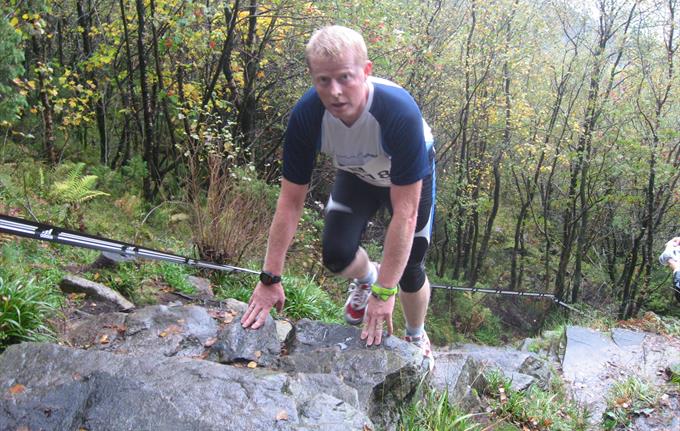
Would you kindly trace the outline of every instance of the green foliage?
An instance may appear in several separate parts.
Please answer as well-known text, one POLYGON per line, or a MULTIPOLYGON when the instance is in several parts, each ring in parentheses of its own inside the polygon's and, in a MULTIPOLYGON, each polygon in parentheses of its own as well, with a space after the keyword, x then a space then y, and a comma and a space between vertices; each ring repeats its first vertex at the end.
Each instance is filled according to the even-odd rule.
POLYGON ((400 420, 398 427, 399 431, 463 431, 482 430, 481 426, 473 422, 474 415, 470 414, 465 414, 458 408, 450 404, 448 392, 439 393, 433 390, 429 390, 422 398, 415 402, 410 404, 402 410, 400 420))
POLYGON ((124 177, 133 180, 132 183, 140 185, 144 177, 148 175, 148 171, 146 163, 140 155, 134 155, 128 162, 126 165, 122 166, 121 170, 124 177))
MULTIPOLYGON (((9 17, 4 8, 0 8, 0 54, 0 97, 0 125, 6 122, 9 123, 15 122, 18 118, 18 113, 26 104, 24 93, 19 91, 12 83, 24 74, 24 69, 22 65, 24 59, 24 53, 20 46, 21 37, 12 24, 9 17)), ((16 17, 11 19, 16 22, 16 17)))
POLYGON ((186 266, 166 262, 162 262, 156 266, 156 272, 169 286, 178 291, 191 295, 196 293, 196 289, 187 280, 188 273, 186 266))
POLYGON ((625 380, 615 383, 611 388, 607 397, 607 408, 603 415, 603 427, 607 430, 611 430, 629 426, 634 416, 642 414, 650 414, 653 410, 658 401, 659 395, 659 391, 652 385, 644 381, 637 377, 630 377, 625 380))
POLYGON ((81 163, 72 164, 65 164, 61 165, 55 175, 57 177, 66 176, 63 180, 55 182, 52 186, 50 192, 50 197, 60 204, 73 205, 85 202, 99 196, 108 196, 109 194, 98 190, 94 190, 98 177, 95 175, 84 175, 84 171, 86 167, 85 163, 81 163))
POLYGON ((498 371, 491 371, 486 376, 488 394, 491 398, 490 405, 496 416, 500 417, 522 429, 552 430, 559 431, 570 431, 585 430, 589 427, 587 410, 567 398, 563 391, 554 393, 544 391, 534 386, 530 387, 526 392, 519 392, 511 389, 511 382, 498 371))
POLYGON ((12 278, 0 271, 0 352, 10 344, 25 341, 45 341, 53 338, 53 333, 46 320, 57 313, 57 304, 50 289, 44 285, 37 283, 35 279, 12 278))
POLYGON ((213 282, 214 292, 217 298, 222 299, 232 298, 247 303, 249 300, 257 281, 255 277, 245 275, 229 274, 222 272, 217 272, 210 275, 213 282))
POLYGON ((323 290, 311 279, 306 277, 286 276, 286 303, 284 309, 285 315, 295 320, 305 318, 333 323, 342 323, 342 308, 330 300, 329 294, 323 290))
MULTIPOLYGON (((490 345, 501 345, 503 330, 499 318, 490 311, 482 302, 483 296, 475 294, 435 290, 433 293, 427 320, 428 335, 434 344, 443 345, 468 340, 490 345)), ((432 270, 429 275, 432 283, 447 285, 462 285, 463 283, 448 279, 435 277, 432 270)))
MULTIPOLYGON (((284 306, 283 315, 294 320, 305 318, 331 323, 339 323, 343 322, 342 313, 342 307, 333 301, 327 292, 321 289, 312 278, 305 276, 298 276, 288 272, 284 277, 284 285, 286 296, 286 301, 284 306)), ((227 275, 220 273, 213 277, 216 294, 219 298, 233 298, 247 303, 257 281, 254 277, 249 276, 227 275)))
POLYGON ((670 373, 670 381, 674 384, 680 389, 680 362, 676 362, 676 363, 670 365, 668 369, 670 373))

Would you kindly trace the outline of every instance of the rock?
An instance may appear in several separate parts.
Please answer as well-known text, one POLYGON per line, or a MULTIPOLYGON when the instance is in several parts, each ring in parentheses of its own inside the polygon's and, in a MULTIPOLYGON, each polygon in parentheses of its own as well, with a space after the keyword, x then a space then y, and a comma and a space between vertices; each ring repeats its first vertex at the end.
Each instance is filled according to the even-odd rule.
POLYGON ((104 301, 116 305, 120 311, 124 311, 134 309, 135 305, 122 296, 121 294, 101 284, 93 282, 83 278, 72 275, 66 275, 60 283, 60 289, 65 293, 83 293, 88 297, 95 299, 104 301))
POLYGON ((363 412, 353 405, 352 389, 330 376, 308 376, 292 375, 261 369, 238 368, 195 359, 157 355, 137 356, 73 349, 53 344, 26 343, 10 346, 0 357, 0 430, 30 429, 41 430, 104 429, 112 431, 137 429, 142 430, 162 429, 168 431, 201 430, 363 430, 374 426, 363 412), (335 387, 331 393, 321 393, 317 385, 325 389, 335 387))
POLYGON ((381 429, 391 430, 395 428, 398 418, 398 409, 412 398, 421 382, 425 380, 428 373, 421 352, 413 345, 393 336, 385 337, 381 345, 367 348, 364 341, 360 339, 360 329, 343 325, 327 324, 303 319, 296 324, 287 344, 288 355, 280 358, 278 364, 281 370, 290 372, 317 373, 330 374, 338 377, 341 381, 357 390, 358 398, 373 422, 381 429))
POLYGON ((267 316, 265 323, 262 327, 256 330, 243 328, 240 322, 242 314, 232 316, 217 335, 217 341, 211 348, 209 359, 226 364, 237 362, 254 362, 261 366, 270 366, 281 352, 281 345, 278 339, 276 325, 271 316, 267 316))
POLYGON ((118 254, 119 253, 105 252, 101 252, 97 259, 85 269, 88 271, 107 268, 108 269, 113 269, 117 267, 120 263, 130 262, 135 260, 135 258, 131 256, 118 254))
POLYGON ((482 403, 478 393, 482 392, 485 385, 485 382, 483 374, 484 370, 483 366, 469 355, 463 354, 459 352, 447 352, 435 354, 435 367, 432 374, 431 383, 432 387, 442 392, 447 392, 449 404, 459 406, 464 412, 476 412, 481 410, 482 403))
POLYGON ((123 336, 126 330, 126 326, 125 322, 128 316, 126 313, 105 313, 82 320, 78 320, 72 323, 66 334, 66 339, 70 345, 81 348, 99 347, 106 348, 112 343, 117 341, 119 337, 123 336))
POLYGON ((674 342, 661 335, 648 332, 638 332, 616 328, 609 334, 588 328, 569 326, 566 331, 567 345, 562 361, 563 375, 565 382, 574 395, 574 399, 591 410, 591 424, 597 427, 606 409, 606 399, 613 385, 630 377, 636 377, 645 382, 659 387, 665 384, 662 370, 680 356, 680 343, 674 342))
POLYGON ((613 328, 611 332, 612 338, 614 342, 620 347, 633 346, 638 346, 642 344, 646 335, 642 332, 625 329, 617 328, 613 328))
POLYGON ((28 343, 13 346, 0 356, 0 429, 80 429, 215 429, 334 430, 395 429, 401 407, 412 398, 428 374, 419 349, 395 337, 387 337, 382 346, 366 348, 357 328, 302 320, 297 323, 287 337, 283 354, 274 321, 270 317, 264 327, 256 331, 240 327, 240 318, 247 305, 236 301, 226 301, 219 310, 195 306, 150 306, 128 313, 107 313, 91 317, 71 326, 67 341, 86 350, 48 344, 28 343), (26 390, 10 391, 16 385, 26 390))
POLYGON ((459 346, 449 347, 448 352, 458 352, 462 354, 470 356, 476 360, 488 370, 494 369, 502 373, 512 381, 512 390, 524 390, 533 383, 543 389, 547 389, 554 374, 549 362, 543 359, 535 353, 520 351, 506 347, 500 347, 484 346, 469 344, 464 344, 459 346))
POLYGON ((286 340, 293 329, 293 325, 289 321, 285 320, 275 320, 277 336, 278 341, 282 343, 286 340))
POLYGON ((197 293, 196 298, 200 300, 209 300, 214 298, 214 294, 212 290, 210 281, 207 279, 190 275, 186 277, 187 282, 193 286, 197 293))

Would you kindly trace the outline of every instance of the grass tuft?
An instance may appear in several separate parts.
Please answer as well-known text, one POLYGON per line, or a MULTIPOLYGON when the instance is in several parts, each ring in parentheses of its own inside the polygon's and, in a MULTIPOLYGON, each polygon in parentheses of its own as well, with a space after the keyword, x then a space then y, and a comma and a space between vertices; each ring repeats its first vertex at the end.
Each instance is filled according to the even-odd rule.
POLYGON ((24 341, 44 341, 53 339, 54 334, 47 324, 46 319, 56 314, 57 310, 57 305, 50 290, 36 283, 35 279, 7 279, 0 276, 0 351, 4 350, 8 345, 24 341))
POLYGON ((482 430, 481 426, 472 420, 475 415, 463 413, 460 409, 450 404, 448 397, 448 392, 444 392, 440 393, 433 390, 428 390, 421 399, 409 405, 402 410, 399 428, 400 431, 463 431, 482 430))
POLYGON ((607 430, 612 430, 630 426, 634 416, 641 414, 647 414, 651 413, 659 398, 659 391, 652 385, 637 377, 630 377, 622 381, 615 383, 610 390, 607 399, 607 408, 603 415, 603 428, 607 430))

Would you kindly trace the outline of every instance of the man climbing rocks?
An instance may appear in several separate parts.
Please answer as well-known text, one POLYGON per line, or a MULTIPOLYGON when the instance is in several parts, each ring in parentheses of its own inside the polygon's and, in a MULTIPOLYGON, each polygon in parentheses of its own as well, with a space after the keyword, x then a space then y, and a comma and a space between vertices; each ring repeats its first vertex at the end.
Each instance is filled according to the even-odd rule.
POLYGON ((305 54, 313 86, 300 99, 293 109, 285 136, 282 185, 271 227, 262 273, 241 322, 244 327, 260 328, 272 307, 282 310, 285 298, 281 277, 286 253, 292 241, 303 207, 317 153, 322 152, 332 157, 337 174, 325 212, 323 239, 323 262, 330 271, 350 280, 350 293, 345 306, 345 318, 349 324, 364 324, 361 336, 368 346, 381 343, 385 323, 388 335, 393 333, 392 316, 396 294, 399 294, 406 321, 406 340, 420 347, 432 367, 430 343, 424 328, 430 290, 424 263, 429 244, 433 217, 435 182, 433 137, 412 96, 397 84, 371 76, 372 66, 363 37, 354 30, 340 26, 328 26, 316 31, 308 42, 305 54), (380 264, 372 262, 359 242, 369 219, 382 207, 389 208, 391 218, 383 245, 383 257, 380 264))

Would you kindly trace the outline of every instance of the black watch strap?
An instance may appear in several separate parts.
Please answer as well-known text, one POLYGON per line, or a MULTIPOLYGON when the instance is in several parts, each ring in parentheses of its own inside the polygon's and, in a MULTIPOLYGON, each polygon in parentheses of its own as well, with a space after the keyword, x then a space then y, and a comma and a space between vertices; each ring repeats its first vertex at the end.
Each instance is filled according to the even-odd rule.
POLYGON ((282 281, 281 275, 274 275, 273 273, 266 271, 262 271, 260 274, 259 278, 262 284, 269 286, 274 284, 279 283, 282 281))

